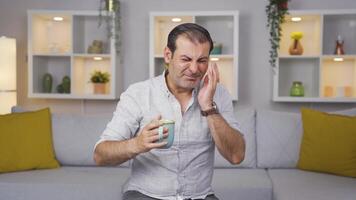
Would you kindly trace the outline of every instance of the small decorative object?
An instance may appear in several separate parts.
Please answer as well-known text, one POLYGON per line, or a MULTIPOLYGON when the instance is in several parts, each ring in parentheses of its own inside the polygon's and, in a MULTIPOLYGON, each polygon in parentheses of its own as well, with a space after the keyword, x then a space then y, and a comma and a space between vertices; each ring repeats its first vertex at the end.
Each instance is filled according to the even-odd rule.
POLYGON ((88 48, 88 53, 95 54, 102 54, 103 52, 103 42, 100 40, 93 40, 92 45, 91 44, 88 48))
POLYGON ((293 39, 293 41, 289 49, 290 56, 291 55, 299 55, 303 54, 303 48, 300 42, 301 38, 303 37, 303 33, 301 32, 292 32, 291 35, 291 39, 293 39))
POLYGON ((68 76, 64 76, 62 80, 62 84, 64 93, 70 93, 70 78, 68 76))
POLYGON ((288 14, 288 1, 290 0, 269 0, 269 2, 267 6, 266 5, 267 22, 267 26, 269 29, 271 49, 270 52, 270 57, 269 61, 272 67, 275 68, 276 66, 276 58, 278 57, 278 53, 280 38, 282 34, 281 33, 281 25, 285 20, 285 15, 288 14))
POLYGON ((344 89, 345 97, 352 97, 353 93, 352 95, 352 87, 350 86, 345 86, 344 89))
POLYGON ((91 81, 94 85, 94 93, 97 94, 105 94, 106 92, 106 83, 108 83, 110 79, 109 80, 110 74, 107 72, 95 71, 91 74, 90 83, 91 81))
POLYGON ((64 93, 63 85, 62 84, 58 84, 60 85, 57 85, 56 89, 58 93, 64 93))
POLYGON ((119 38, 120 30, 120 23, 121 19, 120 14, 120 0, 100 0, 99 15, 99 28, 101 25, 104 18, 104 21, 105 19, 108 36, 108 38, 113 39, 115 39, 115 43, 116 53, 119 53, 120 42, 120 36, 119 38), (104 17, 103 15, 104 12, 104 17))
POLYGON ((222 45, 223 44, 214 42, 213 44, 213 48, 211 52, 211 54, 215 54, 215 55, 223 53, 222 52, 222 45))
POLYGON ((333 87, 331 86, 325 86, 324 89, 324 97, 332 97, 333 95, 333 87))
POLYGON ((339 55, 344 55, 344 47, 343 49, 344 42, 341 36, 342 35, 338 35, 336 42, 336 45, 334 54, 339 55))
POLYGON ((336 97, 352 97, 352 87, 350 86, 340 86, 336 87, 336 97))
POLYGON ((297 97, 303 97, 304 95, 304 87, 302 83, 303 82, 298 81, 294 81, 290 90, 290 96, 297 97))
POLYGON ((51 93, 52 89, 53 78, 51 74, 47 73, 45 75, 44 73, 43 80, 43 92, 46 93, 51 93))
POLYGON ((57 86, 56 89, 58 93, 70 93, 70 78, 68 76, 64 76, 62 80, 62 83, 57 86))

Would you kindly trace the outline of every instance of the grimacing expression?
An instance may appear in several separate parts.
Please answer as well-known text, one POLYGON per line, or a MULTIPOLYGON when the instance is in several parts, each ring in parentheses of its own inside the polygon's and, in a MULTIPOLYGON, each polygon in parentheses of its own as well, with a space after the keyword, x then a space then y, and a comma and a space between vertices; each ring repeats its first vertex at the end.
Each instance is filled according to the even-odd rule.
POLYGON ((174 83, 178 88, 187 89, 192 89, 199 85, 200 82, 208 68, 209 62, 210 45, 209 42, 200 43, 198 42, 193 42, 185 36, 179 36, 176 41, 176 49, 173 55, 171 51, 166 47, 164 53, 166 63, 169 63, 169 72, 168 76, 174 83))

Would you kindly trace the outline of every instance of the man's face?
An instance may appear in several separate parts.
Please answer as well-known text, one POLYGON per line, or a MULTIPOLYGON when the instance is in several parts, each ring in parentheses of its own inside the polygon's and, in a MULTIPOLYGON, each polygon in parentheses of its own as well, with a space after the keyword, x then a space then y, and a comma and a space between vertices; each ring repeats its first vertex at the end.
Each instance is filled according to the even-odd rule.
POLYGON ((169 72, 168 77, 170 80, 176 87, 184 89, 192 89, 199 85, 200 81, 204 75, 207 70, 209 62, 209 54, 210 46, 209 42, 201 43, 194 43, 184 36, 179 36, 176 41, 176 49, 173 55, 171 51, 166 47, 164 51, 164 55, 166 63, 169 63, 169 72))

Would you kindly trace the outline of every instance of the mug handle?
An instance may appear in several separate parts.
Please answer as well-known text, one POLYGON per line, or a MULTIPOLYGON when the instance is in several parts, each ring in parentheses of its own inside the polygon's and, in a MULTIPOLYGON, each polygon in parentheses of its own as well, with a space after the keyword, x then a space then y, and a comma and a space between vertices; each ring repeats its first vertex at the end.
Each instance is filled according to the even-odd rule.
POLYGON ((163 138, 163 128, 164 130, 163 126, 160 126, 158 129, 158 135, 159 137, 158 142, 161 142, 163 138))

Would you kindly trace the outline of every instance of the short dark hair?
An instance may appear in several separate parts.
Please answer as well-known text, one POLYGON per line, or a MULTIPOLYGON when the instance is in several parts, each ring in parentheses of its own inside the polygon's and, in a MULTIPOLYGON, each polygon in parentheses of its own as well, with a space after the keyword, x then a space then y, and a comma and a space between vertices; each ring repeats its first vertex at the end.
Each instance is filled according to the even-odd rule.
POLYGON ((173 55, 176 49, 176 41, 180 35, 187 37, 190 41, 202 43, 209 42, 210 46, 209 54, 212 51, 213 47, 213 42, 209 33, 206 29, 199 25, 194 23, 184 23, 177 26, 170 32, 168 36, 167 47, 169 48, 173 55))

